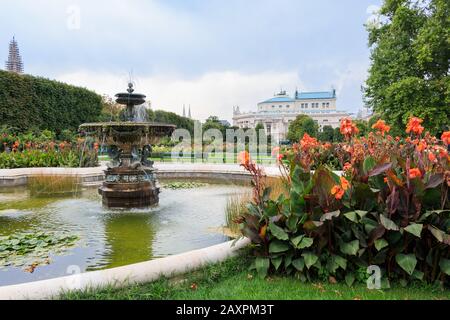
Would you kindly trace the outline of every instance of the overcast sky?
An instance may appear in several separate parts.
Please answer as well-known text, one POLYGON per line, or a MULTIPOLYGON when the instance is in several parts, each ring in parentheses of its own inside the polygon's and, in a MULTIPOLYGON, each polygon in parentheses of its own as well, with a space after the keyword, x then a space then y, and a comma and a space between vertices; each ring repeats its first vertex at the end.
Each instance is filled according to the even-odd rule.
POLYGON ((282 88, 292 94, 296 88, 301 91, 324 91, 336 88, 338 96, 338 108, 356 113, 363 103, 360 88, 366 78, 370 52, 367 46, 367 35, 364 25, 371 17, 371 13, 382 0, 190 0, 163 0, 159 1, 139 0, 3 0, 0 14, 0 57, 4 62, 7 58, 9 40, 15 35, 23 57, 26 73, 59 80, 89 88, 99 93, 112 95, 125 89, 131 72, 136 83, 136 91, 146 94, 154 108, 181 113, 183 104, 191 105, 193 117, 203 120, 211 114, 231 121, 233 105, 238 105, 244 110, 255 110, 258 102, 269 98, 282 88))

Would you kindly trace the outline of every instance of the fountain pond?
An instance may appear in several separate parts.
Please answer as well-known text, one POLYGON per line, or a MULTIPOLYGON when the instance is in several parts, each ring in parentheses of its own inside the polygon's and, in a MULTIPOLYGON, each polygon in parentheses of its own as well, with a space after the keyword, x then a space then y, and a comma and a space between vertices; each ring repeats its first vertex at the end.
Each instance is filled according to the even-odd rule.
POLYGON ((177 180, 175 184, 171 181, 161 180, 163 191, 160 197, 159 205, 143 209, 110 209, 102 205, 101 197, 98 193, 96 187, 85 187, 73 194, 53 194, 34 196, 27 187, 0 189, 0 286, 64 276, 74 273, 116 267, 149 260, 214 245, 230 239, 216 230, 225 224, 225 208, 228 197, 251 190, 246 185, 220 181, 203 181, 194 185, 192 180, 177 180), (174 188, 170 186, 187 183, 194 188, 174 188))

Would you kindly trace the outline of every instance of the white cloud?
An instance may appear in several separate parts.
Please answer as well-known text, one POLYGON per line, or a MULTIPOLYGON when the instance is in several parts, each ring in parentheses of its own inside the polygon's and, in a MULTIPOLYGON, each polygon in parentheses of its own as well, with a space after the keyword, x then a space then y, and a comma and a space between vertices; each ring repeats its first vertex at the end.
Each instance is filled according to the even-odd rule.
MULTIPOLYGON (((208 72, 197 78, 184 78, 178 75, 160 75, 136 78, 136 92, 146 94, 148 99, 152 104, 152 109, 161 109, 181 114, 183 104, 191 106, 192 116, 197 119, 204 120, 211 115, 215 115, 222 119, 232 120, 232 107, 238 105, 244 110, 256 110, 256 104, 261 101, 270 97, 281 88, 288 90, 292 94, 296 85, 300 91, 305 88, 296 72, 277 72, 271 71, 249 74, 245 74, 235 71, 208 72)), ((82 71, 73 73, 62 74, 56 77, 58 80, 72 84, 85 87, 95 91, 100 94, 114 95, 125 90, 128 79, 126 74, 120 75, 109 73, 99 73, 88 71, 82 71)))

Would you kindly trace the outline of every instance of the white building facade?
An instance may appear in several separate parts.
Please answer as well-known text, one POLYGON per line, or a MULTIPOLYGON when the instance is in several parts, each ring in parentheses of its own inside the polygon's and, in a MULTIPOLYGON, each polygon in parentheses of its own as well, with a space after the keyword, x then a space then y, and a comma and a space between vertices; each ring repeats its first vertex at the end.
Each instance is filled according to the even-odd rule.
POLYGON ((296 91, 294 97, 290 97, 285 91, 282 91, 270 99, 262 102, 257 105, 257 112, 242 113, 239 107, 233 108, 233 125, 240 128, 255 128, 260 123, 263 125, 267 135, 271 135, 274 142, 278 142, 286 140, 289 125, 299 114, 305 114, 311 117, 318 125, 320 131, 324 126, 328 125, 334 128, 340 127, 340 119, 351 116, 347 113, 342 111, 338 111, 336 107, 336 101, 337 99, 335 90, 328 92, 303 92, 301 93, 296 91))

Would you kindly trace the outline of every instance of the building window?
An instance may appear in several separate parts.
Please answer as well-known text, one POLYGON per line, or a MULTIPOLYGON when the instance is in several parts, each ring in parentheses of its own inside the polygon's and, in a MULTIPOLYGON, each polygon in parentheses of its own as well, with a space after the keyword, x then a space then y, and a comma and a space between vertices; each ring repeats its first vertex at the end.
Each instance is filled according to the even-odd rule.
POLYGON ((279 105, 279 108, 282 108, 282 105, 279 105))
POLYGON ((290 108, 290 105, 286 105, 286 108, 290 108))
POLYGON ((305 108, 308 108, 308 103, 305 103, 305 108))
POLYGON ((275 105, 272 105, 272 108, 275 108, 275 105))

